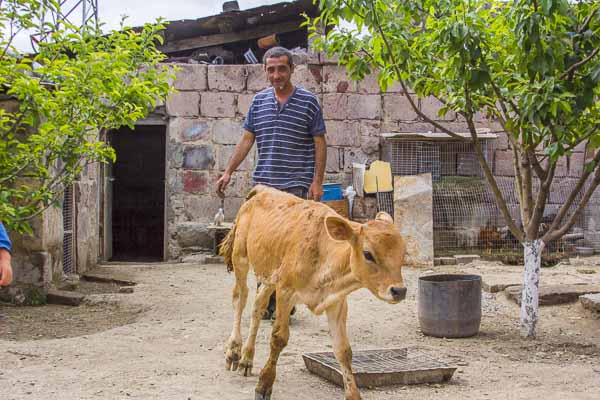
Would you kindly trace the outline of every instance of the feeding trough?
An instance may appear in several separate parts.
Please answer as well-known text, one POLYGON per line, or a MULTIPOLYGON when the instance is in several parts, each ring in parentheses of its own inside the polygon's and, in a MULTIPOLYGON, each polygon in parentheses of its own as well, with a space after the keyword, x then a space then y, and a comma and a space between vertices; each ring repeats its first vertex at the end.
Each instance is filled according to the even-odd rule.
MULTIPOLYGON (((451 378, 456 368, 433 358, 415 348, 398 348, 396 349, 388 349, 357 351, 353 353, 352 362, 352 368, 358 387, 374 387, 378 386, 436 383, 447 381, 451 378)), ((306 353, 302 355, 306 366, 309 371, 343 388, 343 377, 340 366, 335 357, 333 352, 324 352, 320 353, 306 353)))
POLYGON ((441 274, 420 277, 418 287, 418 309, 419 321, 422 332, 426 335, 437 337, 458 338, 476 335, 479 331, 481 316, 481 277, 477 275, 441 274))

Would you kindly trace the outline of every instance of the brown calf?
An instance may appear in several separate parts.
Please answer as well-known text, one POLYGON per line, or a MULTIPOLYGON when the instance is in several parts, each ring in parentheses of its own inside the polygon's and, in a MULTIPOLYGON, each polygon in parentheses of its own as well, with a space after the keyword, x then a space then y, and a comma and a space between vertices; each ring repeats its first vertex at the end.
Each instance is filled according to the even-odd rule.
POLYGON ((272 293, 276 291, 276 317, 273 327, 268 361, 261 372, 256 389, 256 399, 270 399, 275 378, 277 360, 289 337, 289 314, 295 304, 304 304, 316 315, 326 312, 335 355, 343 371, 346 400, 358 400, 360 396, 351 368, 352 352, 346 334, 347 294, 365 286, 377 297, 389 303, 397 303, 404 299, 406 293, 401 272, 405 251, 404 241, 394 226, 391 216, 380 212, 376 219, 363 224, 348 221, 323 204, 304 200, 277 190, 258 185, 251 192, 238 213, 234 227, 222 243, 220 251, 229 267, 234 270, 236 282, 233 291, 234 321, 232 333, 226 345, 226 369, 239 370, 244 376, 251 375, 257 333, 262 314, 272 293), (247 275, 250 267, 262 284, 254 302, 249 335, 243 347, 240 327, 242 314, 248 296, 247 275))

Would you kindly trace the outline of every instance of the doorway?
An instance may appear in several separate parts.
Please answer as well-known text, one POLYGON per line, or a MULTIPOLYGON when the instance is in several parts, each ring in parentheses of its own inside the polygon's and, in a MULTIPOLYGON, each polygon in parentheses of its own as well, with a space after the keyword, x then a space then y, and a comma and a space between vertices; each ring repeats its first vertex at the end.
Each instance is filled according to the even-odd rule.
POLYGON ((116 161, 111 167, 105 179, 107 186, 105 200, 108 206, 106 218, 106 237, 113 243, 107 243, 111 250, 106 252, 107 259, 114 261, 132 261, 141 262, 162 261, 164 256, 165 198, 165 157, 166 127, 162 125, 141 125, 132 130, 125 127, 110 133, 109 140, 116 153, 116 161))

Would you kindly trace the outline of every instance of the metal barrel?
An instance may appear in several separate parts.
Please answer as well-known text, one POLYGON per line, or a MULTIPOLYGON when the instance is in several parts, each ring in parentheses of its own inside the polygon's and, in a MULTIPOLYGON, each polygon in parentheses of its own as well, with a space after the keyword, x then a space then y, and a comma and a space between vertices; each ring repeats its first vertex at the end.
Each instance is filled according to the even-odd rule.
POLYGON ((423 334, 436 337, 456 338, 476 335, 479 331, 481 319, 481 277, 477 275, 444 274, 419 277, 418 285, 418 313, 420 326, 423 334))

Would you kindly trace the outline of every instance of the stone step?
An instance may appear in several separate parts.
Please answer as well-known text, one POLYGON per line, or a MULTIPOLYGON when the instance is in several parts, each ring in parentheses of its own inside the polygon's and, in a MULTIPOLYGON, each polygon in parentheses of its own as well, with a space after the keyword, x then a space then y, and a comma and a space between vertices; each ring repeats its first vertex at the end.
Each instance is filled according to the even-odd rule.
POLYGON ((48 304, 56 304, 74 306, 78 306, 82 303, 85 298, 83 294, 75 292, 54 289, 50 289, 47 294, 46 300, 48 304))
POLYGON ((87 281, 93 282, 106 283, 114 283, 120 286, 135 286, 137 283, 124 277, 120 277, 101 273, 93 272, 88 272, 81 275, 81 278, 87 281))
MULTIPOLYGON (((568 285, 552 285, 542 286, 539 291, 539 305, 541 306, 562 304, 577 301, 581 295, 600 293, 600 285, 584 284, 572 284, 568 285)), ((522 285, 510 286, 505 291, 509 299, 514 300, 517 304, 521 304, 522 285)))
POLYGON ((600 293, 595 293, 597 294, 588 294, 580 296, 579 299, 583 307, 589 310, 597 312, 600 312, 600 293))

